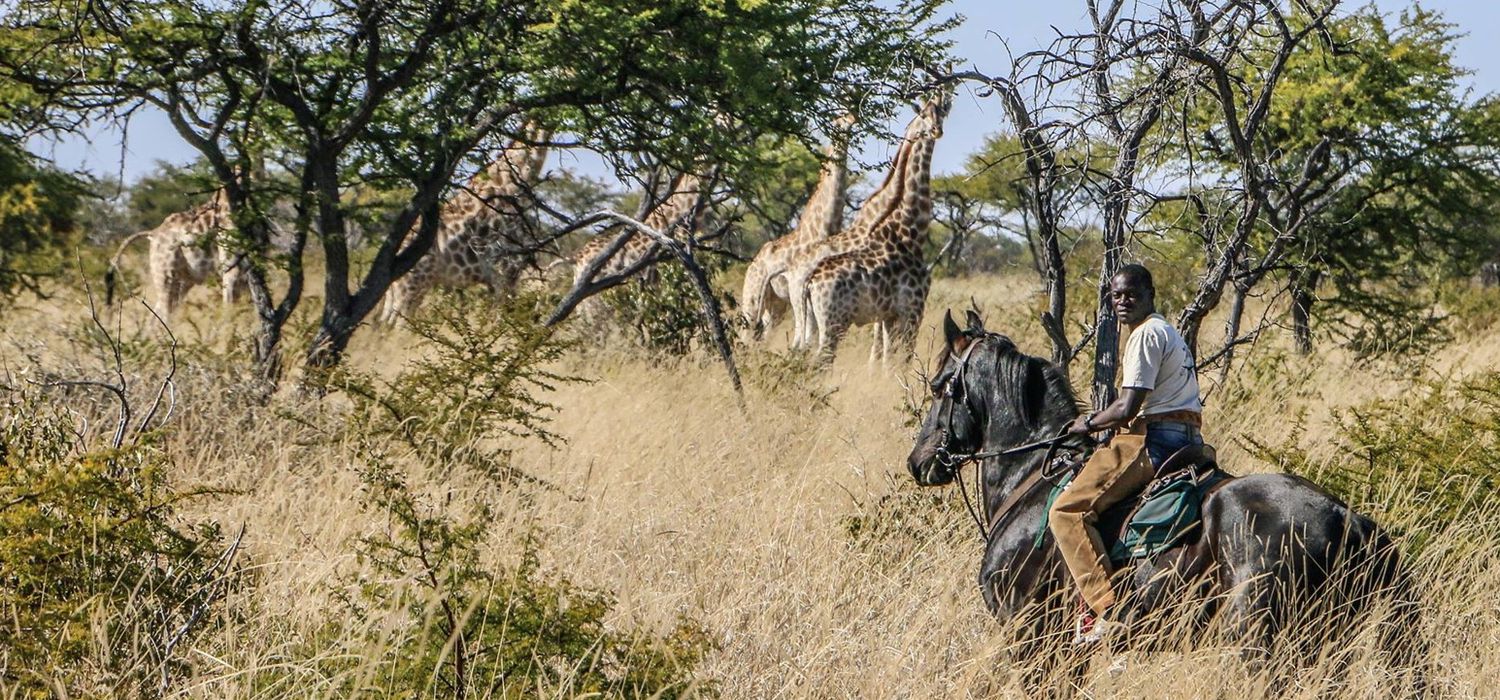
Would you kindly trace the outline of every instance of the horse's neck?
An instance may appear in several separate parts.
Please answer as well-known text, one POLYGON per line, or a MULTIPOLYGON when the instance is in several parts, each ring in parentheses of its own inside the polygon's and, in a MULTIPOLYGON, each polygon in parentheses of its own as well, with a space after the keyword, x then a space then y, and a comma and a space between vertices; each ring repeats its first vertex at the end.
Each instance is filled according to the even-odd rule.
POLYGON ((1008 459, 1000 458, 989 460, 985 463, 983 488, 985 505, 985 516, 987 521, 992 521, 996 515, 996 511, 1011 498, 1014 493, 1035 473, 1042 468, 1040 453, 1032 453, 1008 459))
MULTIPOLYGON (((994 458, 986 461, 983 470, 983 487, 986 519, 993 520, 998 509, 1009 500, 1016 491, 1029 481, 1032 476, 1046 469, 1044 461, 1052 451, 1038 450, 1006 458, 994 458)), ((1002 449, 1046 438, 1059 434, 1062 426, 1071 423, 1071 418, 1056 425, 1049 424, 1037 428, 1028 435, 1004 441, 1008 444, 1001 444, 999 440, 991 439, 985 450, 1002 449)))

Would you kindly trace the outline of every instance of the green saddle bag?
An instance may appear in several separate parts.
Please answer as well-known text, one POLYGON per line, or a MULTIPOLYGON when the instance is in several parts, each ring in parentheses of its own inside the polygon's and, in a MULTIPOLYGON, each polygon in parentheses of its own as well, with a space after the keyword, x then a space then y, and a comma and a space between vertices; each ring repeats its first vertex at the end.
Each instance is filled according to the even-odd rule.
POLYGON ((1202 492, 1191 477, 1183 476, 1161 485, 1131 514, 1111 552, 1111 559, 1117 561, 1148 557, 1177 544, 1200 524, 1202 492))

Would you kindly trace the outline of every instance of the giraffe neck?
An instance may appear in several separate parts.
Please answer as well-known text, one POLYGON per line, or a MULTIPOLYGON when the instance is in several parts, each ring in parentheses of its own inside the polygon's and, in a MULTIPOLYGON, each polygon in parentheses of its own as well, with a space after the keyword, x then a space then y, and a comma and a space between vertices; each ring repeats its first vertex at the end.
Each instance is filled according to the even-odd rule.
POLYGON ((188 225, 194 228, 205 231, 227 227, 231 221, 231 215, 227 191, 222 188, 216 190, 209 200, 190 211, 188 225))
POLYGON ((818 183, 803 211, 796 230, 792 234, 794 242, 810 242, 829 237, 838 231, 842 218, 847 180, 847 141, 835 135, 828 147, 818 183))
MULTIPOLYGON (((674 184, 672 193, 649 214, 643 223, 660 231, 667 232, 676 225, 682 223, 699 202, 701 180, 697 175, 685 174, 678 178, 674 184)), ((694 228, 697 222, 693 221, 688 224, 694 228)))
POLYGON ((514 139, 492 164, 471 178, 465 191, 459 193, 444 205, 437 240, 438 244, 448 244, 457 236, 466 237, 477 234, 483 228, 470 225, 474 220, 497 216, 518 214, 520 201, 539 178, 548 153, 546 142, 550 137, 550 132, 537 128, 527 128, 528 139, 540 144, 532 145, 514 139), (464 234, 465 230, 476 233, 464 234))
POLYGON ((877 223, 889 215, 902 198, 902 191, 905 184, 904 176, 912 142, 904 138, 900 145, 885 178, 882 183, 862 204, 854 219, 846 230, 851 237, 867 236, 877 223))
POLYGON ((924 135, 915 140, 909 157, 907 171, 903 177, 905 183, 901 202, 897 215, 900 226, 892 227, 893 241, 899 249, 907 253, 915 252, 920 254, 932 218, 931 175, 931 161, 936 142, 935 138, 924 135))
POLYGON ((515 194, 520 189, 537 181, 541 173, 549 151, 547 142, 550 138, 550 131, 538 128, 527 128, 527 138, 535 144, 525 143, 518 139, 511 142, 502 152, 499 158, 470 181, 470 189, 485 194, 515 194))

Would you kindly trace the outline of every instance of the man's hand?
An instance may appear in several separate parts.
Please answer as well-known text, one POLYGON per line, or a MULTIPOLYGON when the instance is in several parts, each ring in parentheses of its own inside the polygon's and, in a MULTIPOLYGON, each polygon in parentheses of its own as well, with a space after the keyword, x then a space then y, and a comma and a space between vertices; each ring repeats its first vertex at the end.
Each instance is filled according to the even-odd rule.
POLYGON ((1076 435, 1085 435, 1090 434, 1098 430, 1098 426, 1092 426, 1090 419, 1092 414, 1086 413, 1079 416, 1072 422, 1068 428, 1068 433, 1076 435))

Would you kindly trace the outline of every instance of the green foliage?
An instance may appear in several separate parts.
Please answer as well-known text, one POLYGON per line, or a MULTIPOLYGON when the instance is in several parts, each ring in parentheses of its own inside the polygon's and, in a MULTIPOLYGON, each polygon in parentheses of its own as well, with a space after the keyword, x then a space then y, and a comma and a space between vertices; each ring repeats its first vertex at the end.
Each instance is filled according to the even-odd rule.
MULTIPOLYGON (((0 20, 0 80, 49 87, 40 105, 58 120, 112 116, 141 103, 164 105, 234 193, 235 218, 256 281, 263 266, 282 265, 300 280, 301 260, 276 260, 270 248, 267 215, 237 201, 239 192, 271 190, 259 165, 271 161, 297 180, 298 207, 308 215, 311 236, 325 251, 324 311, 309 363, 333 364, 372 305, 415 254, 395 255, 413 225, 457 186, 462 162, 494 150, 533 119, 577 138, 579 144, 602 154, 622 172, 644 161, 689 173, 711 164, 729 175, 758 161, 762 136, 809 136, 857 106, 873 119, 891 114, 918 61, 937 65, 947 44, 935 38, 953 23, 935 17, 943 0, 788 0, 783 2, 507 0, 455 0, 368 6, 308 1, 206 5, 195 0, 147 0, 88 8, 58 0, 23 0, 0 20), (353 280, 344 238, 351 192, 361 184, 410 195, 375 239, 382 252, 353 280)), ((292 310, 263 311, 267 343, 292 310)), ((293 283, 284 303, 298 305, 301 286, 293 283)))
POLYGON ((430 354, 417 357, 392 379, 383 380, 351 371, 337 371, 325 378, 326 386, 346 392, 356 405, 351 421, 363 442, 445 470, 465 466, 504 484, 524 478, 510 467, 510 449, 490 444, 497 439, 530 438, 552 445, 558 438, 545 427, 552 407, 538 395, 575 379, 546 369, 569 347, 539 323, 540 304, 534 299, 519 297, 503 308, 477 310, 474 304, 429 304, 432 313, 411 320, 411 330, 424 341, 430 354))
MULTIPOLYGON (((1496 249, 1495 215, 1500 214, 1500 105, 1491 94, 1474 99, 1462 84, 1466 72, 1454 63, 1455 29, 1438 14, 1416 5, 1390 20, 1372 5, 1330 22, 1327 41, 1309 42, 1289 57, 1270 107, 1259 147, 1271 156, 1271 186, 1247 262, 1283 245, 1285 256, 1271 273, 1285 276, 1284 284, 1312 286, 1313 316, 1363 354, 1420 353, 1447 339, 1431 311, 1434 296, 1421 292, 1435 281, 1464 277, 1496 249), (1307 217, 1295 235, 1280 241, 1299 216, 1307 217)), ((1225 144, 1217 106, 1203 104, 1197 117, 1205 144, 1200 154, 1219 161, 1230 174, 1238 167, 1225 144)), ((1227 226, 1229 192, 1203 197, 1210 229, 1227 226)), ((1201 232, 1196 215, 1182 216, 1187 232, 1201 232)), ((1186 214, 1186 203, 1171 208, 1186 214)))
POLYGON ((728 186, 736 195, 730 210, 718 214, 724 218, 736 221, 736 244, 742 253, 752 257, 767 241, 791 233, 795 220, 805 205, 820 177, 822 164, 819 155, 798 139, 765 137, 760 140, 760 152, 753 162, 737 171, 728 186))
MULTIPOLYGON (((1396 398, 1375 400, 1337 414, 1336 457, 1327 461, 1315 460, 1297 445, 1303 433, 1300 427, 1281 445, 1270 445, 1245 437, 1254 454, 1287 471, 1306 475, 1359 508, 1385 514, 1385 522, 1426 532, 1434 531, 1436 525, 1456 523, 1487 508, 1500 480, 1493 458, 1500 445, 1500 373, 1490 372, 1459 383, 1425 382, 1396 398)), ((1421 548, 1420 540, 1411 546, 1421 548)))
POLYGON ((501 536, 486 492, 544 483, 511 468, 508 449, 490 443, 509 438, 537 439, 549 444, 559 439, 545 428, 551 408, 536 395, 570 379, 545 369, 566 347, 538 323, 537 305, 521 303, 494 312, 461 305, 435 305, 437 313, 413 324, 428 353, 385 382, 343 370, 329 378, 329 386, 345 391, 354 404, 342 439, 354 444, 364 464, 360 470, 365 509, 383 518, 386 528, 360 539, 357 550, 365 574, 342 596, 346 613, 330 624, 358 634, 341 636, 350 653, 329 656, 324 648, 315 651, 331 673, 361 685, 346 690, 393 696, 530 698, 539 692, 569 696, 597 694, 607 697, 677 697, 691 687, 693 668, 709 646, 702 633, 686 621, 666 636, 615 628, 612 597, 542 573, 536 537, 526 537, 518 566, 490 562, 483 554, 501 536), (419 493, 401 476, 400 462, 451 475, 459 465, 472 469, 489 482, 466 508, 450 494, 438 500, 419 493), (362 673, 339 673, 354 663, 362 673))
POLYGON ((68 244, 78 234, 75 222, 82 185, 66 174, 38 163, 15 143, 0 134, 0 302, 7 300, 21 287, 35 289, 38 277, 54 275, 62 268, 68 244))
POLYGON ((216 614, 214 610, 225 589, 237 579, 226 561, 217 561, 219 536, 215 525, 187 526, 174 515, 174 508, 191 494, 173 491, 165 480, 166 459, 160 449, 148 442, 115 449, 84 449, 68 415, 53 412, 33 397, 14 397, 0 423, 0 609, 7 622, 0 629, 0 683, 36 696, 50 696, 58 688, 118 696, 150 696, 162 690, 188 668, 180 653, 216 614))
MULTIPOLYGON (((690 273, 677 261, 668 261, 656 265, 643 279, 626 283, 601 295, 612 310, 619 326, 627 331, 632 340, 655 357, 682 357, 692 352, 695 347, 708 347, 713 341, 711 327, 704 317, 702 299, 690 273)), ((726 259, 716 256, 699 256, 698 260, 710 277, 727 267, 726 259)), ((725 290, 715 289, 720 309, 726 319, 733 319, 733 297, 725 290)))
MULTIPOLYGON (((969 197, 991 203, 1004 212, 1018 212, 1028 206, 1028 202, 1034 195, 1026 168, 1024 152, 1020 139, 1013 134, 1000 132, 987 135, 980 147, 965 158, 964 170, 961 174, 938 179, 942 184, 934 189, 960 192, 969 197)), ((1067 149, 1058 154, 1058 166, 1064 175, 1061 187, 1064 192, 1074 192, 1075 199, 1083 194, 1078 191, 1086 167, 1100 167, 1100 156, 1078 149, 1067 149)))

